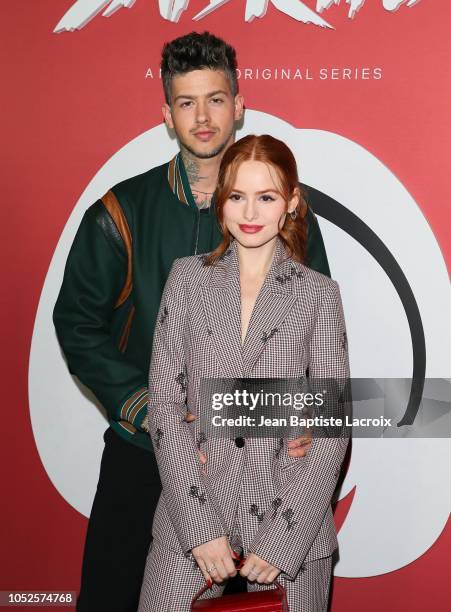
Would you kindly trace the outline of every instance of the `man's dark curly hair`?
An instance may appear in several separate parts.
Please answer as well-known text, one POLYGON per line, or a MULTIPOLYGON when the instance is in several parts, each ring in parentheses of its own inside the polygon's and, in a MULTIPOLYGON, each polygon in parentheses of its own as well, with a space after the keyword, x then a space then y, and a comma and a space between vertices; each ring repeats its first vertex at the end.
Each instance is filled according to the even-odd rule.
POLYGON ((165 44, 162 51, 161 72, 166 103, 171 104, 171 81, 174 76, 205 68, 224 71, 229 82, 232 95, 235 96, 238 92, 238 87, 236 71, 237 65, 235 49, 224 41, 208 32, 193 32, 175 39, 165 44))

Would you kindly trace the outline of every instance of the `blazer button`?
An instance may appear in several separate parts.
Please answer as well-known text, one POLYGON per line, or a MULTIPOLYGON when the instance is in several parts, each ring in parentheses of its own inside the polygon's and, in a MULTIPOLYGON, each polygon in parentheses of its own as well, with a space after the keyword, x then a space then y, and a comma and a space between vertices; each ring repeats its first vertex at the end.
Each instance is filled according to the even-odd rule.
POLYGON ((240 437, 236 437, 238 438, 235 438, 235 443, 238 448, 240 448, 244 447, 245 443, 245 442, 244 438, 240 437))

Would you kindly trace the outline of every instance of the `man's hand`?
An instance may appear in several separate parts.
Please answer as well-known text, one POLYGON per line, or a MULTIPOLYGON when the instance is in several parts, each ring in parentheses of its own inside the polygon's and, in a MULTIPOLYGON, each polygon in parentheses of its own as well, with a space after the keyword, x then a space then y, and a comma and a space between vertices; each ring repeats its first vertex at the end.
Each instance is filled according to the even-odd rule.
POLYGON ((240 571, 240 575, 252 582, 257 582, 263 584, 272 584, 280 573, 280 570, 262 559, 253 553, 252 553, 247 557, 243 566, 240 571))
POLYGON ((231 577, 235 576, 237 572, 234 563, 232 555, 233 552, 225 535, 193 548, 191 552, 197 563, 207 583, 211 585, 213 580, 217 583, 221 583, 231 577))
POLYGON ((298 457, 302 457, 306 456, 311 447, 312 441, 312 433, 310 429, 308 429, 305 435, 296 439, 288 441, 288 455, 295 458, 298 457))
MULTIPOLYGON (((206 454, 202 453, 199 449, 197 450, 200 461, 202 465, 206 465, 207 459, 206 454)), ((185 421, 189 423, 194 421, 196 419, 195 415, 194 415, 188 411, 187 412, 185 417, 185 421)))

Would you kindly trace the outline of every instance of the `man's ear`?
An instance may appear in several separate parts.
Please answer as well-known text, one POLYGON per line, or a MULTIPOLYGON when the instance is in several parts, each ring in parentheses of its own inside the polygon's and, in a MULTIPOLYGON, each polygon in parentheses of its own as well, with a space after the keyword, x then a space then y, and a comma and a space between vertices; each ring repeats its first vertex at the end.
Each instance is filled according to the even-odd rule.
POLYGON ((174 125, 172 117, 171 106, 170 108, 169 104, 165 103, 162 108, 163 117, 166 124, 168 128, 173 129, 174 129, 174 125))
POLYGON ((244 99, 242 95, 238 93, 235 97, 234 101, 235 111, 234 117, 235 121, 236 121, 240 120, 243 114, 244 110, 244 99))

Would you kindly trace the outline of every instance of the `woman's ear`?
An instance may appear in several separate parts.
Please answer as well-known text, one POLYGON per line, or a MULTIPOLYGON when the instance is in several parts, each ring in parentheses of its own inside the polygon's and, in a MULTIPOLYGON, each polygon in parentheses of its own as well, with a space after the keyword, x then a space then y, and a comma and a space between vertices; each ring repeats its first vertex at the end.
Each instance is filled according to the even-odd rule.
POLYGON ((302 194, 300 187, 294 187, 292 198, 289 200, 287 213, 297 210, 297 212, 301 218, 304 218, 307 212, 307 204, 302 194))
POLYGON ((288 204, 287 213, 291 213, 298 208, 297 212, 302 214, 302 211, 298 209, 299 204, 303 201, 301 197, 299 186, 294 188, 292 196, 289 201, 288 204))

